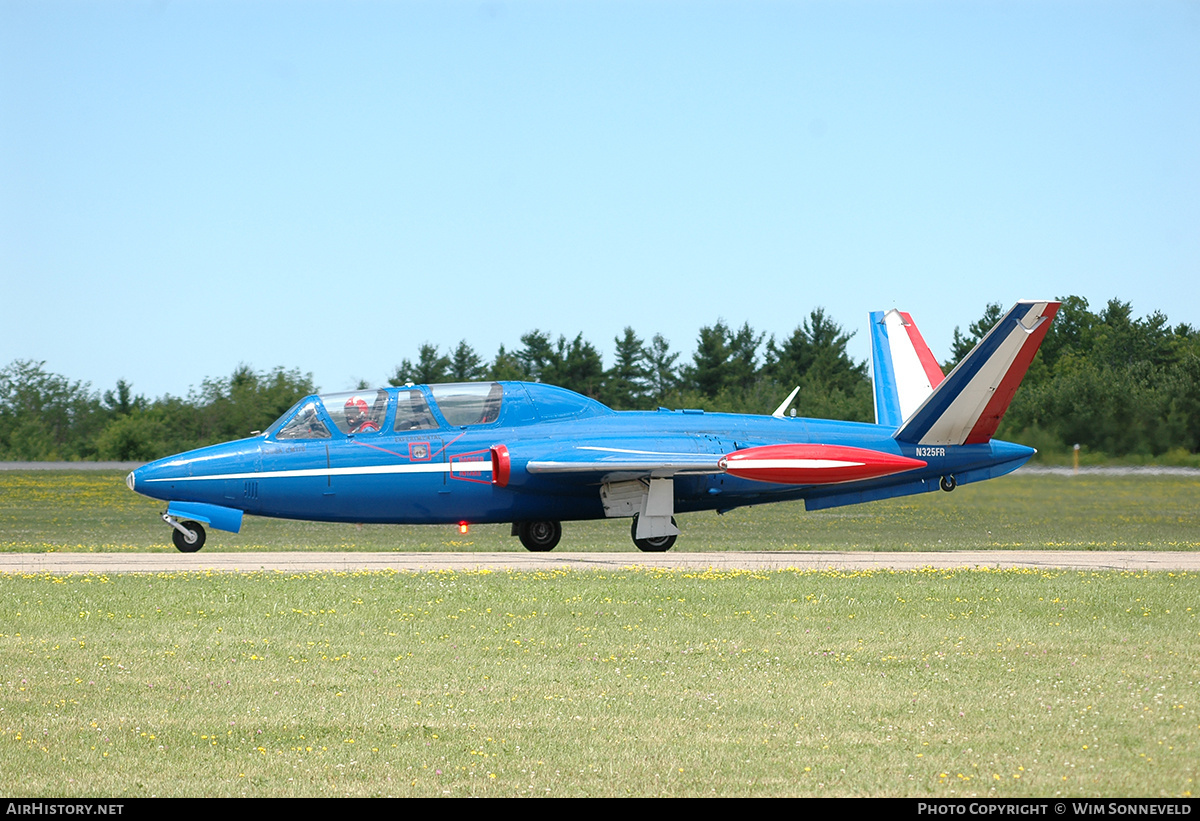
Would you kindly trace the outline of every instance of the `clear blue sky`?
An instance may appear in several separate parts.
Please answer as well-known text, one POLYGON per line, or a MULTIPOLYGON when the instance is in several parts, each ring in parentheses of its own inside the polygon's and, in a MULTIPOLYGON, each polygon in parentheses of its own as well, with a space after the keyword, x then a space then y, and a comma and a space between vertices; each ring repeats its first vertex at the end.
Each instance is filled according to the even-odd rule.
POLYGON ((978 319, 987 303, 1079 293, 1098 310, 1111 296, 1132 302, 1136 315, 1163 311, 1172 322, 1200 323, 1200 5, 1195 2, 214 2, 72 2, 1 0, 0 5, 0 366, 20 357, 46 361, 46 368, 105 390, 124 377, 145 395, 182 394, 205 377, 227 375, 239 362, 310 370, 326 391, 382 381, 425 341, 446 350, 465 338, 487 360, 532 328, 592 341, 611 363, 612 340, 628 324, 646 339, 658 331, 689 359, 699 328, 719 319, 785 337, 818 305, 850 331, 856 358, 867 358, 866 313, 891 306, 912 311, 937 357, 947 356, 953 329, 978 319))

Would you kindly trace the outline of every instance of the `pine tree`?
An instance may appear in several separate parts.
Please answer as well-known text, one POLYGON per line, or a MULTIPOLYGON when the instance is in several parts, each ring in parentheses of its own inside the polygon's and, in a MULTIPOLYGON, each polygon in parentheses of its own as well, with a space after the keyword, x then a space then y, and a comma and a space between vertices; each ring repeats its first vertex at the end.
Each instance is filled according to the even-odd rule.
POLYGON ((450 367, 450 374, 454 381, 465 382, 483 379, 487 373, 487 369, 481 358, 465 340, 461 340, 454 351, 450 367))
POLYGON ((679 381, 675 363, 680 353, 670 351, 670 344, 661 334, 655 333, 646 351, 646 361, 649 373, 649 385, 650 399, 655 403, 662 403, 667 395, 677 389, 679 381))
POLYGON ((579 334, 568 346, 563 336, 559 337, 554 358, 556 362, 555 371, 547 381, 594 398, 598 397, 604 380, 604 372, 601 356, 594 346, 579 334))
POLYGON ((507 352, 503 344, 501 345, 492 363, 487 372, 488 379, 495 381, 525 381, 529 379, 529 375, 525 372, 517 355, 507 352))
POLYGON ((605 375, 603 398, 606 403, 615 409, 634 409, 644 407, 647 393, 650 389, 651 370, 647 365, 648 352, 641 339, 637 337, 632 328, 627 325, 622 336, 614 338, 615 348, 615 358, 614 365, 605 375))
POLYGON ((729 330, 720 318, 715 325, 702 327, 699 332, 697 348, 693 356, 693 364, 685 368, 683 375, 686 388, 696 391, 710 399, 715 398, 728 384, 731 371, 730 364, 729 330))

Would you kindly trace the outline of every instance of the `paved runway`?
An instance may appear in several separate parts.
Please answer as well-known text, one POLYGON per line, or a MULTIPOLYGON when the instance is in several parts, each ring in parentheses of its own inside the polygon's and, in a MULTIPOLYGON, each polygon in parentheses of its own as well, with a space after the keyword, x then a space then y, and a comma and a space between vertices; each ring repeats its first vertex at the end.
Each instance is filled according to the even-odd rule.
POLYGON ((778 570, 785 569, 820 570, 894 570, 976 568, 1058 568, 1079 570, 1166 571, 1200 572, 1200 552, 1085 551, 974 551, 952 552, 670 552, 662 554, 622 553, 421 553, 341 552, 184 553, 165 552, 136 554, 86 553, 0 554, 0 573, 151 573, 189 571, 249 572, 263 570, 288 572, 392 570, 414 572, 454 570, 529 571, 556 569, 589 570, 617 570, 633 568, 658 568, 682 570, 778 570))

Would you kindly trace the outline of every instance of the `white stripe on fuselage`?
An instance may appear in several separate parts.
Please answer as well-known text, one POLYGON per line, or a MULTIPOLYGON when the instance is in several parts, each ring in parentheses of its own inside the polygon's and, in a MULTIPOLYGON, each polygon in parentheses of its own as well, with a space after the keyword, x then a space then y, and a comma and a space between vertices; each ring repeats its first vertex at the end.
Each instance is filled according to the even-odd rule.
POLYGON ((674 456, 691 457, 697 455, 693 453, 663 452, 651 451, 617 448, 593 446, 578 446, 576 450, 582 450, 606 452, 641 455, 666 456, 674 456))
POLYGON ((349 467, 286 470, 171 477, 148 479, 142 481, 151 482, 283 478, 296 478, 326 476, 339 476, 450 472, 455 473, 465 473, 492 472, 491 459, 474 462, 470 461, 435 462, 349 467))

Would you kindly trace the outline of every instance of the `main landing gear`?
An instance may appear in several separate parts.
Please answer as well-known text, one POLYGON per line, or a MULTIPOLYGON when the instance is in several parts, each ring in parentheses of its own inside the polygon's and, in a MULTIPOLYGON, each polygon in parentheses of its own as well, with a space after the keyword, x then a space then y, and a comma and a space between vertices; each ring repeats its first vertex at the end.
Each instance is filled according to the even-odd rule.
POLYGON ((180 552, 191 553, 199 551, 206 541, 206 531, 200 523, 193 521, 179 521, 172 516, 164 513, 162 519, 173 528, 172 539, 175 546, 180 552))
POLYGON ((514 524, 514 534, 518 535, 524 547, 528 550, 534 552, 544 552, 552 550, 560 541, 562 533, 561 523, 557 521, 534 521, 530 522, 522 522, 514 524))
MULTIPOLYGON (((636 547, 643 552, 664 552, 670 549, 676 541, 677 535, 672 535, 640 539, 636 538, 638 519, 636 514, 632 519, 631 530, 631 537, 636 547)), ((676 523, 672 516, 671 523, 674 527, 676 523)))
POLYGON ((953 491, 957 485, 957 479, 952 475, 946 475, 941 477, 939 484, 942 491, 949 492, 953 491))
MULTIPOLYGON (((512 535, 519 537, 522 544, 527 550, 534 552, 546 552, 551 550, 559 543, 562 533, 561 523, 553 520, 531 521, 513 523, 512 535)), ((630 534, 635 546, 643 552, 666 552, 676 543, 677 535, 672 535, 640 539, 636 538, 638 519, 636 514, 632 521, 630 534)), ((177 532, 175 541, 178 547, 180 537, 177 532)), ((190 522, 185 525, 200 527, 194 523, 190 522)), ((675 525, 673 516, 670 524, 675 525)))

